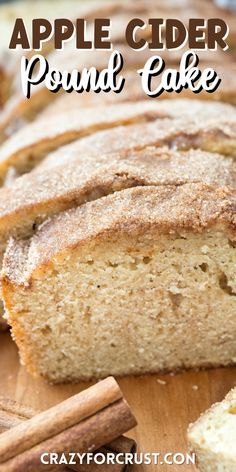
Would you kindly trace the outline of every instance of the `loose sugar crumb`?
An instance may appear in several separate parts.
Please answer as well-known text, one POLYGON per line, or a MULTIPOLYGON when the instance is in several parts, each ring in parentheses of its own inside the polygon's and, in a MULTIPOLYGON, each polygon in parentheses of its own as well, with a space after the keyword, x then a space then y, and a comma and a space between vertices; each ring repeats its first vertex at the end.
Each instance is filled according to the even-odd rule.
POLYGON ((159 383, 161 385, 165 385, 168 383, 166 381, 161 379, 157 379, 157 383, 159 383))

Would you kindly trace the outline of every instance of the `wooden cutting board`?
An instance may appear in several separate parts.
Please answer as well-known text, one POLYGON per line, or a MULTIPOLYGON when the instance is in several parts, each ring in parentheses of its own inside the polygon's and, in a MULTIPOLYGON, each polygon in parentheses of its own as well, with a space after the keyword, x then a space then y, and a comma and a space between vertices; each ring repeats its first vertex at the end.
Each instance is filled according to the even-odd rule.
MULTIPOLYGON (((236 386, 236 368, 226 368, 224 369, 215 369, 199 372, 189 372, 172 376, 168 375, 164 376, 152 375, 137 377, 129 377, 117 379, 120 385, 138 420, 138 427, 128 434, 137 440, 141 452, 159 452, 163 454, 170 452, 187 452, 186 435, 186 430, 189 423, 193 421, 214 402, 221 400, 231 387, 236 386)), ((34 380, 20 364, 17 350, 8 333, 0 334, 0 394, 24 403, 36 409, 45 409, 78 392, 90 385, 89 383, 80 383, 76 385, 69 385, 51 386, 46 384, 41 380, 34 380)), ((196 470, 192 465, 163 465, 159 466, 151 465, 133 466, 133 472, 153 472, 157 470, 164 472, 172 472, 191 471, 196 470)))

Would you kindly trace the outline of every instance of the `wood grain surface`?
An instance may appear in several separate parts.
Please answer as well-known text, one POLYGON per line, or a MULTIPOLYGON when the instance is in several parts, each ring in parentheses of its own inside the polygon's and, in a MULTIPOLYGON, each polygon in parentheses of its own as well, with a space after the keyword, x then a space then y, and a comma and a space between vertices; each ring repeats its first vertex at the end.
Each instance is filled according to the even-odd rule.
MULTIPOLYGON (((162 455, 168 452, 187 452, 186 435, 186 430, 189 423, 193 421, 214 402, 221 400, 231 387, 236 386, 236 368, 226 368, 224 369, 215 369, 199 372, 189 372, 181 374, 161 376, 155 375, 120 378, 118 381, 125 397, 131 406, 138 420, 138 427, 128 434, 137 440, 140 452, 158 452, 162 455)), ((45 409, 78 392, 90 385, 89 383, 81 383, 74 385, 65 385, 53 386, 46 384, 41 380, 33 379, 20 364, 17 349, 10 337, 9 333, 0 334, 0 394, 24 403, 36 409, 45 409)), ((179 472, 196 470, 192 465, 149 465, 133 466, 132 472, 153 472, 157 470, 161 472, 179 472)))

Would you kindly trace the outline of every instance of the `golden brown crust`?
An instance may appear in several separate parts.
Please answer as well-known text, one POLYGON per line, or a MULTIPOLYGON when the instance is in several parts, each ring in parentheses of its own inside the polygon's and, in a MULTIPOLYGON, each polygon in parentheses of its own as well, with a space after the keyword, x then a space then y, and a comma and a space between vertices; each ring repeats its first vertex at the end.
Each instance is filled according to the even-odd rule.
POLYGON ((23 285, 27 287, 36 273, 55 258, 66 256, 67 251, 73 250, 73 248, 97 244, 108 239, 118 239, 122 236, 131 235, 137 237, 147 233, 152 237, 158 234, 189 231, 200 232, 215 225, 224 227, 232 238, 236 238, 236 193, 222 188, 217 188, 203 184, 186 184, 181 186, 142 187, 123 190, 60 214, 43 223, 36 233, 29 241, 23 242, 10 241, 5 254, 2 273, 3 292, 9 282, 14 285, 23 285))
POLYGON ((123 124, 128 124, 140 121, 148 121, 164 115, 164 114, 155 103, 145 102, 141 102, 136 104, 107 107, 96 109, 96 113, 92 110, 83 110, 83 117, 76 111, 70 114, 70 120, 67 113, 59 115, 52 121, 51 118, 40 123, 36 121, 20 130, 11 137, 2 147, 0 151, 0 172, 1 178, 4 178, 8 168, 12 165, 21 171, 25 168, 25 164, 29 156, 31 162, 53 149, 57 148, 63 144, 67 143, 86 135, 91 134, 96 130, 110 128, 123 124))
POLYGON ((49 171, 46 166, 36 171, 25 175, 15 180, 11 185, 0 190, 0 230, 5 237, 10 234, 21 235, 27 229, 31 234, 37 222, 59 212, 79 205, 89 200, 93 200, 122 189, 137 186, 180 185, 191 182, 202 182, 235 188, 236 184, 236 165, 234 160, 215 154, 208 153, 197 150, 192 150, 185 152, 179 152, 163 148, 149 147, 139 151, 125 151, 108 155, 78 153, 76 160, 68 161, 67 165, 57 165, 49 171))
POLYGON ((21 173, 31 168, 46 154, 64 144, 103 129, 114 128, 120 125, 127 125, 135 123, 143 123, 157 119, 168 117, 172 119, 171 133, 168 133, 170 123, 160 122, 160 128, 165 131, 165 136, 172 133, 173 137, 179 133, 179 124, 174 122, 174 118, 186 120, 182 126, 182 130, 186 130, 187 134, 216 130, 229 138, 235 139, 236 116, 234 107, 220 103, 205 103, 201 101, 175 100, 157 102, 147 101, 129 104, 125 103, 101 108, 83 110, 82 116, 76 111, 71 112, 69 121, 67 112, 60 114, 53 119, 37 120, 16 133, 3 145, 0 151, 0 175, 3 180, 9 167, 13 166, 21 173))
POLYGON ((107 155, 118 152, 123 153, 143 150, 150 146, 159 147, 166 146, 174 150, 200 149, 211 152, 216 152, 228 156, 236 157, 236 128, 234 122, 235 118, 232 114, 232 121, 224 122, 223 115, 217 115, 219 119, 212 119, 210 115, 210 107, 207 107, 207 116, 198 114, 195 119, 189 116, 184 116, 180 119, 159 119, 152 122, 116 127, 111 130, 100 131, 62 147, 51 153, 42 161, 35 170, 35 172, 40 171, 47 168, 48 170, 58 165, 67 165, 73 161, 77 162, 78 156, 85 154, 91 156, 107 155))

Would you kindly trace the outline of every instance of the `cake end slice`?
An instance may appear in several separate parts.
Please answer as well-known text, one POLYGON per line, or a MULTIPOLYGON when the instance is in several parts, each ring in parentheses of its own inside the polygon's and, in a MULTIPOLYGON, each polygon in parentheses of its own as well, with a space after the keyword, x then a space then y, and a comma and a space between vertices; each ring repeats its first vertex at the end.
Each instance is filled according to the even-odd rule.
POLYGON ((195 452, 196 456, 197 466, 201 472, 236 472, 236 388, 233 388, 222 402, 214 404, 209 410, 202 414, 198 420, 194 424, 190 425, 188 432, 188 439, 191 449, 195 452))

